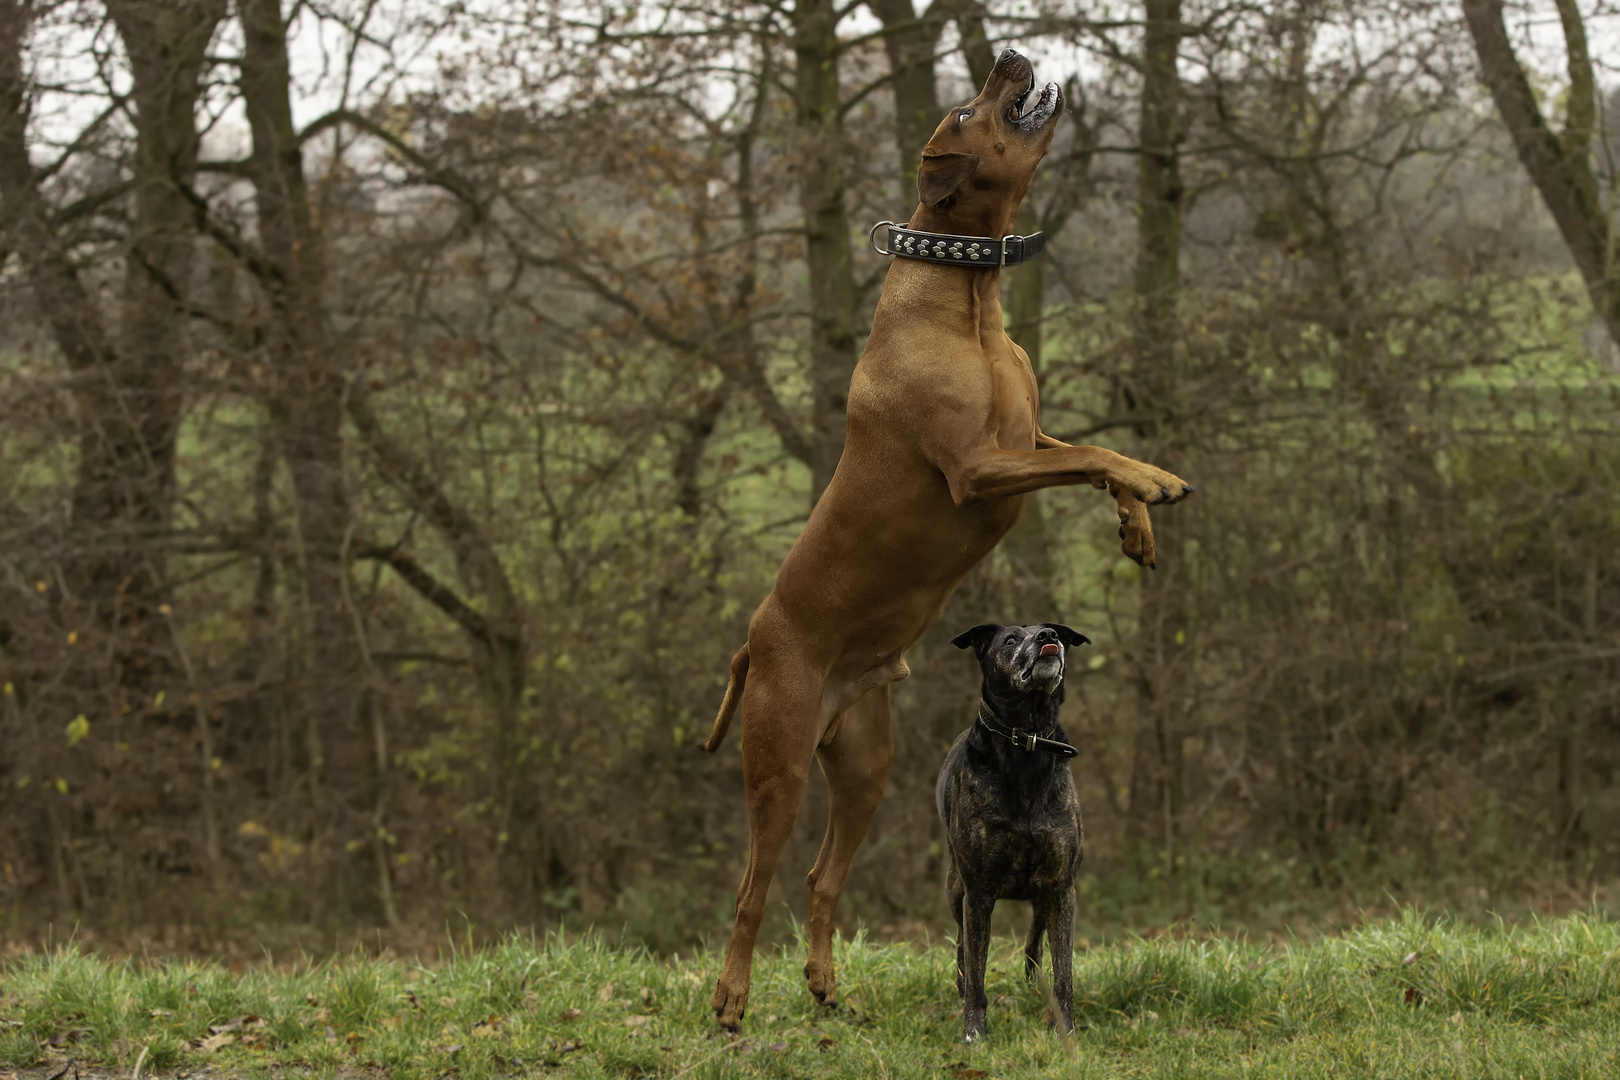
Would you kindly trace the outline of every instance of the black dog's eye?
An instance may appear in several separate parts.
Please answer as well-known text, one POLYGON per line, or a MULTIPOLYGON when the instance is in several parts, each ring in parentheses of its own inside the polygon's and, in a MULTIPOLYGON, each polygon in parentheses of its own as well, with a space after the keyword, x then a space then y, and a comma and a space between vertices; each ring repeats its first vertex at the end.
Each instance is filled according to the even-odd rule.
POLYGON ((1004 645, 1004 650, 1011 652, 1016 651, 1020 643, 1016 638, 1008 638, 1004 645))

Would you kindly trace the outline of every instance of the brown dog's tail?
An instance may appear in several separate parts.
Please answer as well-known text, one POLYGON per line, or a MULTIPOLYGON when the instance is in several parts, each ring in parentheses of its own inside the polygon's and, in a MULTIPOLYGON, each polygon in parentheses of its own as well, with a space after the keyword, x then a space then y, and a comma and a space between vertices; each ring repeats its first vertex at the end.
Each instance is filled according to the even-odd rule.
POLYGON ((730 666, 730 679, 710 736, 702 748, 709 753, 716 751, 723 741, 744 691, 749 665, 749 648, 746 641, 732 659, 730 666))

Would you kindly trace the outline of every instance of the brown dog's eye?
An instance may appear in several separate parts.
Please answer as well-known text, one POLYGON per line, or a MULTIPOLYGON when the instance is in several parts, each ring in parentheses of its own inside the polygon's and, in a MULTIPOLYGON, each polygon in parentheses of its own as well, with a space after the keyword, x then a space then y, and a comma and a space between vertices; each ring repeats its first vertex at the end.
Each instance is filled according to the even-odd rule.
POLYGON ((963 122, 973 116, 973 109, 964 109, 960 111, 958 116, 959 122, 963 122))

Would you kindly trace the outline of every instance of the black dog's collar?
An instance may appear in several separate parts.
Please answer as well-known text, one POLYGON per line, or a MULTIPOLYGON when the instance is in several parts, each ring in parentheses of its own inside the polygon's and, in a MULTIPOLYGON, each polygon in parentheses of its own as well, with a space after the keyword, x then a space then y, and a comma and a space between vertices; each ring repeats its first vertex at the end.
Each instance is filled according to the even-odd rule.
POLYGON ((873 226, 869 233, 869 243, 879 254, 899 256, 937 264, 970 267, 991 267, 1014 266, 1033 258, 1045 247, 1044 233, 1038 232, 1025 236, 1011 234, 1000 239, 988 237, 933 233, 916 230, 895 222, 883 221, 873 226), (886 247, 877 247, 876 232, 885 226, 888 230, 886 247))
MULTIPOLYGON (((1020 748, 1029 751, 1038 750, 1051 755, 1069 758, 1077 756, 1078 750, 1072 745, 1024 730, 1011 728, 1003 724, 986 702, 981 699, 977 721, 991 733, 1007 739, 1020 748)), ((1048 735, 1057 728, 1055 724, 1047 731, 1048 735)))

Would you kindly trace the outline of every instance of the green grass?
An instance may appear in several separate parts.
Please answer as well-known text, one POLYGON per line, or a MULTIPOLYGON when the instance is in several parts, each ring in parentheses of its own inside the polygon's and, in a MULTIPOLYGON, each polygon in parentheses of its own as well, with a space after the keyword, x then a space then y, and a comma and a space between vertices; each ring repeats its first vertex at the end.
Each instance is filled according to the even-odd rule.
POLYGON ((718 1035, 705 1007, 719 958, 711 953, 664 961, 589 939, 568 942, 513 939, 490 949, 448 952, 430 964, 359 956, 231 972, 217 965, 164 961, 110 962, 70 946, 10 961, 0 974, 0 1068, 57 1071, 69 1056, 90 1069, 159 1076, 209 1065, 226 1076, 385 1074, 402 1080, 557 1075, 585 1077, 1077 1077, 1612 1077, 1620 1075, 1620 924, 1591 915, 1521 927, 1470 928, 1408 912, 1401 920, 1367 925, 1339 936, 1267 947, 1219 937, 1138 939, 1080 952, 1075 966, 1080 1030, 1069 1044, 1044 1027, 1042 994, 1024 983, 1016 943, 998 939, 992 952, 990 1039, 973 1047, 962 1046, 950 948, 845 942, 838 949, 841 1007, 823 1010, 804 991, 798 950, 757 959, 753 997, 740 1039, 718 1035), (200 1048, 212 1028, 221 1030, 217 1049, 200 1048))

